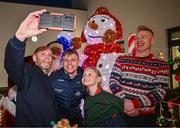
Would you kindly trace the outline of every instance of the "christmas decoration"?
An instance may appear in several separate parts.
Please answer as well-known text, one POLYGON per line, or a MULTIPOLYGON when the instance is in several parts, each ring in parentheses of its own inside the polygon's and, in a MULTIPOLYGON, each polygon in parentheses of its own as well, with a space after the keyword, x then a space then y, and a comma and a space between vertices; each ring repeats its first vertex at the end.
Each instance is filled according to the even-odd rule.
POLYGON ((157 118, 157 124, 160 126, 167 126, 168 125, 168 121, 162 116, 161 116, 157 118))
POLYGON ((175 75, 175 80, 179 82, 180 82, 180 73, 175 75))
POLYGON ((102 84, 103 85, 105 85, 109 83, 110 72, 111 72, 114 62, 117 57, 120 53, 124 52, 124 47, 120 44, 117 42, 121 42, 123 36, 123 32, 120 21, 110 12, 108 10, 106 7, 99 7, 87 22, 82 33, 80 38, 73 38, 72 41, 72 47, 77 49, 82 52, 82 57, 79 58, 84 58, 84 60, 80 60, 84 63, 82 63, 82 67, 85 68, 90 66, 97 67, 100 71, 103 77, 102 84), (83 50, 80 50, 85 42, 86 45, 83 48, 83 50))
POLYGON ((59 33, 57 37, 57 41, 63 46, 63 51, 65 51, 69 49, 70 49, 71 43, 72 38, 70 33, 68 33, 63 31, 59 33))
POLYGON ((16 101, 16 94, 17 88, 18 87, 14 86, 10 88, 8 92, 8 95, 6 96, 0 94, 0 114, 1 122, 0 120, 1 125, 0 126, 5 127, 12 126, 10 127, 14 126, 15 122, 16 105, 15 103, 16 101))
POLYGON ((72 126, 71 127, 70 123, 68 119, 61 119, 61 120, 57 122, 57 124, 53 121, 50 122, 50 124, 51 124, 53 128, 78 128, 78 125, 76 124, 72 126))
POLYGON ((174 63, 173 59, 169 59, 168 62, 168 64, 173 66, 174 64, 174 63))
POLYGON ((175 80, 179 82, 180 82, 180 57, 177 56, 174 61, 176 65, 177 68, 174 70, 175 76, 175 80))
POLYGON ((133 53, 131 54, 135 53, 135 38, 136 34, 131 34, 128 39, 128 53, 133 53))
POLYGON ((162 101, 158 104, 160 105, 159 111, 160 115, 157 119, 157 124, 160 126, 166 126, 166 127, 168 126, 175 127, 180 125, 180 120, 179 122, 180 116, 179 114, 178 116, 176 112, 178 112, 180 108, 180 97, 178 96, 174 99, 172 99, 167 102, 166 101, 162 101), (168 112, 171 115, 169 116, 168 117, 168 112), (164 103, 164 109, 163 107, 162 103, 163 105, 164 103), (166 110, 167 109, 169 110, 166 110))
MULTIPOLYGON (((171 114, 171 119, 168 120, 171 122, 170 126, 177 127, 175 126, 179 127, 180 125, 180 95, 179 97, 180 91, 179 84, 178 82, 180 82, 180 54, 179 52, 180 46, 178 47, 174 47, 177 48, 173 50, 173 52, 172 51, 172 49, 168 49, 169 53, 170 53, 170 57, 168 61, 168 63, 172 68, 171 73, 174 74, 174 77, 177 82, 176 88, 175 88, 172 90, 169 91, 171 92, 166 94, 168 95, 166 97, 170 98, 169 99, 165 99, 165 101, 162 101, 163 105, 164 103, 166 107, 167 105, 168 111, 171 114), (176 53, 174 54, 173 55, 172 57, 172 52, 173 53, 176 53), (170 97, 168 94, 171 94, 170 97)), ((172 86, 176 87, 174 85, 172 86)), ((167 112, 167 111, 163 111, 166 112, 167 112)))
MULTIPOLYGON (((167 102, 169 108, 172 109, 177 105, 177 106, 180 105, 180 96, 175 97, 177 98, 172 99, 167 102)), ((165 101, 165 103, 166 103, 166 102, 165 101)))
POLYGON ((164 53, 161 51, 160 51, 158 56, 160 60, 164 60, 164 62, 166 58, 164 53))
POLYGON ((168 64, 171 66, 173 66, 175 63, 171 57, 172 57, 172 49, 169 49, 170 53, 169 51, 170 55, 169 54, 170 57, 168 61, 168 64))

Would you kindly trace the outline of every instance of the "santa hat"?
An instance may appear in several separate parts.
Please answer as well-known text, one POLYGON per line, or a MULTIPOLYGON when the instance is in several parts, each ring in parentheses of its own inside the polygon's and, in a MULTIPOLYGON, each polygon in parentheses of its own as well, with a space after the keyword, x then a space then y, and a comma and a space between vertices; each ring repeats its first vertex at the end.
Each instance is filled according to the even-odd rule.
MULTIPOLYGON (((121 39, 122 37, 122 32, 123 34, 122 30, 123 32, 122 27, 119 20, 111 13, 110 13, 106 7, 99 7, 91 17, 92 17, 99 14, 106 15, 107 15, 112 18, 115 22, 117 34, 117 40, 121 39)), ((86 42, 86 39, 84 33, 84 29, 83 32, 81 34, 81 40, 82 42, 86 42)))

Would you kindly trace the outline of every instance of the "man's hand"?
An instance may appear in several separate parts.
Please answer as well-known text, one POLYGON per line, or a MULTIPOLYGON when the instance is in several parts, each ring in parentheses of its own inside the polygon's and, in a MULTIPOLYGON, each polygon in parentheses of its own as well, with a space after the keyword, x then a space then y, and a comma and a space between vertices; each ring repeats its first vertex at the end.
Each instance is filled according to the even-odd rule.
POLYGON ((133 109, 135 110, 128 111, 125 113, 129 116, 137 116, 139 113, 139 109, 133 109))
POLYGON ((15 35, 17 38, 18 39, 21 41, 23 41, 31 37, 42 33, 48 30, 44 29, 40 29, 38 28, 40 19, 40 14, 41 14, 47 11, 46 9, 41 9, 43 10, 36 11, 29 14, 26 18, 21 24, 18 29, 15 35))
POLYGON ((135 109, 132 101, 127 99, 125 99, 124 106, 124 112, 129 116, 135 116, 139 114, 139 109, 135 109))

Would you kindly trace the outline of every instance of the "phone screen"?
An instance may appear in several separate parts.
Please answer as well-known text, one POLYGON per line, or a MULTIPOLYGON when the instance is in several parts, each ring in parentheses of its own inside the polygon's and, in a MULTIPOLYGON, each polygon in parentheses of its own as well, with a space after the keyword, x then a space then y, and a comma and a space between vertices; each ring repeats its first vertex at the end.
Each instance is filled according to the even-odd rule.
POLYGON ((74 15, 61 14, 55 13, 43 13, 40 17, 40 19, 39 28, 43 28, 55 30, 71 31, 75 31, 76 27, 76 16, 74 15))

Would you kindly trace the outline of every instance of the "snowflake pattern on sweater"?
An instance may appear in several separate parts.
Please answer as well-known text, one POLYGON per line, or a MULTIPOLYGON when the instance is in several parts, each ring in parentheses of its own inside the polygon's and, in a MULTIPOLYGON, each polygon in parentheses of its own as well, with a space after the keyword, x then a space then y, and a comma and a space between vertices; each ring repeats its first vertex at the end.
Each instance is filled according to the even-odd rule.
POLYGON ((165 95, 168 88, 169 78, 169 67, 167 63, 154 57, 153 58, 153 54, 151 54, 147 57, 141 57, 143 58, 132 56, 134 55, 127 54, 129 55, 120 55, 116 60, 114 64, 110 78, 110 88, 113 93, 114 94, 119 97, 125 99, 131 99, 133 103, 136 108, 152 108, 154 109, 155 104, 159 101, 163 99, 165 95))

